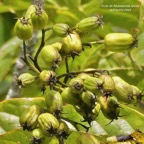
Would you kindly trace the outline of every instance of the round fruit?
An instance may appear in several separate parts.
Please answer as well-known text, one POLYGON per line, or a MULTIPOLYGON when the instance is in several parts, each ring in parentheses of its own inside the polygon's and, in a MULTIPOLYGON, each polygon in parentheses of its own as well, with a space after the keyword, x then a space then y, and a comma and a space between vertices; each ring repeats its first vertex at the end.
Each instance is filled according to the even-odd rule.
POLYGON ((46 26, 48 22, 48 16, 46 12, 39 6, 40 7, 36 7, 35 12, 34 11, 31 15, 31 19, 33 26, 34 29, 39 29, 37 30, 42 29, 44 29, 46 26))
POLYGON ((15 25, 14 30, 18 38, 24 40, 28 40, 32 37, 33 29, 32 25, 29 23, 29 18, 21 17, 23 18, 18 19, 15 25))
POLYGON ((76 32, 72 32, 74 33, 71 33, 64 38, 63 37, 63 41, 62 46, 60 52, 62 55, 66 55, 70 56, 71 55, 72 56, 79 55, 80 52, 82 52, 82 44, 81 40, 79 36, 76 32))

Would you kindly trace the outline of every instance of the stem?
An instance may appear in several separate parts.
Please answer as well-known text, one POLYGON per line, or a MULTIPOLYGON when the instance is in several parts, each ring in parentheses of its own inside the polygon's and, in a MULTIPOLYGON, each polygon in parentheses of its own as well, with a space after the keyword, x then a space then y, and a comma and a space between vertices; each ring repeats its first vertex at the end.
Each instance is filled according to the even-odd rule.
POLYGON ((132 65, 137 66, 138 67, 141 72, 142 70, 142 69, 140 65, 136 62, 131 53, 132 52, 128 52, 128 55, 131 61, 132 61, 132 65))
POLYGON ((68 80, 69 76, 69 70, 68 61, 68 57, 66 55, 65 59, 66 71, 67 74, 64 80, 64 82, 65 84, 68 80))
POLYGON ((30 69, 39 74, 41 72, 37 69, 28 61, 27 57, 26 53, 27 55, 26 50, 26 44, 24 40, 23 42, 23 54, 24 58, 22 58, 27 65, 28 65, 30 69))
POLYGON ((36 53, 33 61, 36 68, 41 72, 42 71, 38 64, 38 61, 37 61, 39 53, 40 53, 42 49, 45 44, 44 39, 45 41, 45 31, 46 30, 42 29, 42 36, 41 43, 39 47, 37 52, 36 53))
POLYGON ((97 72, 100 73, 107 72, 107 70, 88 70, 90 71, 85 71, 71 72, 59 75, 58 77, 57 75, 57 79, 62 79, 60 78, 65 77, 69 75, 77 75, 81 73, 93 73, 97 72))
POLYGON ((104 40, 98 40, 100 41, 96 41, 85 43, 82 44, 85 46, 91 46, 93 44, 104 44, 104 40))

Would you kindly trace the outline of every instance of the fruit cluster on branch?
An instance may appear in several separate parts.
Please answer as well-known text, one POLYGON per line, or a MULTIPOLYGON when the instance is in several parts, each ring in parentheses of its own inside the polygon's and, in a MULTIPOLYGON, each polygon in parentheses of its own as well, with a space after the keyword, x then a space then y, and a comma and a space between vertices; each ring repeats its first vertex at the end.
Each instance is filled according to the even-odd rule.
POLYGON ((92 121, 96 119, 100 111, 101 111, 106 118, 111 122, 118 119, 120 115, 121 105, 119 100, 128 103, 132 101, 137 102, 142 102, 142 91, 135 86, 129 84, 118 76, 111 76, 108 71, 104 70, 89 69, 73 72, 69 71, 68 59, 71 57, 75 60, 75 56, 79 56, 83 51, 85 46, 90 46, 93 44, 103 44, 107 50, 115 52, 127 52, 131 50, 136 46, 137 40, 131 34, 125 33, 111 33, 106 35, 103 40, 86 43, 82 43, 79 33, 88 32, 100 28, 103 24, 101 16, 94 16, 83 19, 73 27, 71 29, 67 24, 63 23, 54 24, 52 27, 48 28, 48 15, 40 4, 34 4, 29 7, 24 17, 18 19, 15 25, 15 32, 19 39, 23 39, 23 45, 24 51, 22 59, 35 74, 27 73, 22 74, 16 78, 17 83, 20 88, 30 85, 39 79, 42 85, 42 89, 45 99, 45 107, 41 110, 36 104, 30 107, 23 112, 20 118, 20 123, 24 130, 30 131, 33 137, 33 143, 41 143, 41 139, 45 137, 51 137, 50 143, 58 143, 63 144, 72 131, 69 127, 67 123, 71 123, 75 128, 75 130, 80 131, 76 125, 80 125, 85 128, 85 132, 80 133, 80 135, 77 141, 78 144, 85 144, 86 140, 88 144, 95 144, 99 143, 95 136, 91 135, 88 131, 92 121), (32 38, 33 30, 41 30, 42 32, 41 43, 34 57, 27 55, 26 48, 26 41, 32 38), (89 125, 89 127, 79 123, 67 119, 62 116, 62 112, 64 104, 71 104, 75 109, 84 119, 89 125), (63 38, 62 43, 58 42, 49 45, 45 45, 45 33, 52 30, 55 35, 63 38), (62 61, 65 61, 66 72, 60 75, 57 75, 56 70, 62 61), (47 64, 47 69, 42 69, 38 62, 38 56, 47 64), (49 92, 45 94, 45 89, 49 89, 49 92))

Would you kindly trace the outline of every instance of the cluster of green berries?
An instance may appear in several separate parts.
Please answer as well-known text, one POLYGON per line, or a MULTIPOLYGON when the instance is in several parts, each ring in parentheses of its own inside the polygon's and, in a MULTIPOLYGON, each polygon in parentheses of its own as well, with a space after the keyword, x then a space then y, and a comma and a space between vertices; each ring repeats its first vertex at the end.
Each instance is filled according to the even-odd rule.
MULTIPOLYGON (((62 42, 57 42, 50 45, 46 45, 42 47, 41 51, 39 52, 39 56, 47 66, 47 69, 42 70, 38 69, 39 73, 35 75, 28 73, 24 73, 16 78, 18 86, 22 87, 30 85, 38 79, 41 81, 44 91, 46 87, 50 87, 49 92, 43 96, 45 96, 45 102, 46 110, 42 110, 36 105, 34 105, 26 109, 26 110, 21 116, 19 121, 24 130, 30 131, 32 135, 35 142, 40 144, 42 139, 45 137, 51 137, 51 141, 49 143, 53 144, 54 143, 59 144, 62 140, 64 144, 64 140, 70 135, 71 131, 65 120, 62 119, 61 114, 64 104, 68 104, 72 105, 75 109, 90 125, 92 121, 96 119, 100 111, 102 112, 104 116, 112 121, 115 119, 117 120, 120 115, 120 104, 118 100, 128 103, 132 101, 136 102, 142 100, 142 92, 135 86, 129 84, 118 76, 112 76, 106 73, 102 72, 97 72, 97 70, 85 70, 77 74, 71 73, 71 77, 69 77, 70 73, 65 74, 65 78, 68 77, 68 79, 65 83, 61 82, 58 76, 57 77, 56 69, 63 60, 67 57, 72 57, 79 56, 83 49, 83 44, 81 40, 80 33, 87 32, 94 30, 98 28, 103 24, 101 16, 94 16, 83 19, 79 22, 71 29, 68 24, 62 23, 54 24, 51 29, 57 36, 62 37, 62 42)), ((15 25, 15 32, 18 37, 24 41, 29 40, 32 36, 34 29, 40 30, 45 29, 48 23, 48 15, 43 9, 41 5, 37 4, 38 5, 31 5, 28 9, 24 17, 18 19, 15 25)), ((131 34, 125 33, 111 33, 106 35, 102 41, 106 49, 110 51, 117 52, 126 52, 132 50, 135 46, 137 41, 131 34)), ((78 144, 85 144, 86 141, 89 144, 99 144, 98 140, 92 135, 87 132, 81 132, 79 137, 77 141, 78 144)))

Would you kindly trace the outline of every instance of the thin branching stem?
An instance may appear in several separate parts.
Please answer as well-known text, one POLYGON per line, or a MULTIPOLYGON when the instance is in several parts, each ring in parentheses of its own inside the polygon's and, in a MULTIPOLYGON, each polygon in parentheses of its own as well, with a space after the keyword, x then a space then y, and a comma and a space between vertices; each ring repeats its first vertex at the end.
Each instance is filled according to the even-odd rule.
POLYGON ((31 70, 39 74, 41 72, 36 68, 29 62, 27 58, 26 45, 25 41, 23 41, 23 56, 25 57, 22 58, 27 65, 28 65, 31 70))
POLYGON ((82 73, 92 74, 98 72, 99 73, 103 73, 108 71, 106 70, 89 70, 87 71, 83 71, 71 72, 62 74, 58 76, 57 75, 57 79, 60 79, 69 75, 73 75, 74 76, 79 74, 82 73))
POLYGON ((44 46, 45 44, 44 39, 45 41, 45 30, 43 29, 41 30, 42 34, 42 37, 40 45, 34 57, 34 60, 33 61, 36 68, 41 72, 42 71, 39 65, 38 64, 38 58, 39 54, 44 46))

